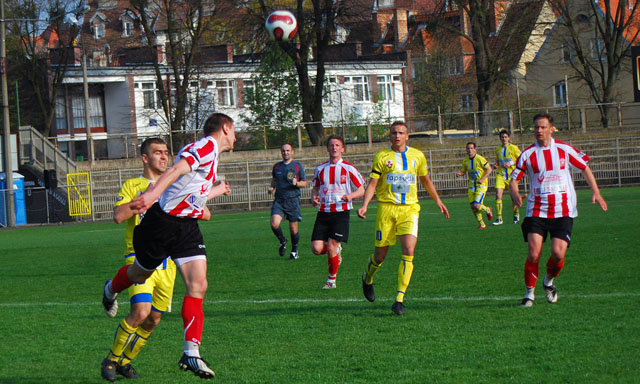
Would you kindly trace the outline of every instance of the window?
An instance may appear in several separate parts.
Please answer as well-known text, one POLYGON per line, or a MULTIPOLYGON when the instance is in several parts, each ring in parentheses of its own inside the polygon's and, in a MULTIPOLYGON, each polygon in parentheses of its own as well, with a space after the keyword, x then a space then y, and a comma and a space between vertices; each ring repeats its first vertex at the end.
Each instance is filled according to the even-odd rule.
POLYGON ((255 91, 255 85, 253 80, 249 79, 245 79, 244 81, 243 79, 243 99, 246 105, 249 96, 253 96, 253 95, 255 91))
POLYGON ((456 75, 460 75, 464 74, 464 64, 463 57, 462 55, 451 58, 449 58, 447 64, 448 74, 452 76, 456 75))
POLYGON ((395 1, 393 0, 377 0, 377 8, 393 8, 394 6, 395 1))
POLYGON ((74 129, 86 128, 85 115, 84 100, 82 95, 78 94, 72 96, 72 107, 73 125, 74 129))
POLYGON ((103 118, 103 111, 101 99, 100 95, 89 95, 89 105, 90 127, 104 127, 103 118))
POLYGON ((101 39, 105 37, 105 26, 103 23, 97 22, 92 25, 94 39, 101 39))
POLYGON ((129 37, 133 35, 133 23, 129 20, 124 20, 122 24, 123 31, 122 34, 123 37, 129 37))
POLYGON ((325 79, 324 92, 324 101, 329 103, 335 100, 339 101, 339 94, 340 90, 338 88, 338 78, 334 76, 330 76, 325 79))
POLYGON ((59 131, 67 131, 66 110, 66 104, 65 99, 63 95, 57 95, 56 99, 55 112, 55 119, 56 129, 59 131))
POLYGON ((595 60, 599 60, 601 61, 606 59, 605 47, 603 39, 592 39, 591 42, 591 47, 592 59, 595 60))
POLYGON ((384 101, 395 102, 396 100, 396 86, 400 81, 400 76, 390 75, 384 75, 382 76, 377 76, 378 96, 378 100, 384 101))
POLYGON ((235 80, 217 80, 208 82, 208 87, 213 86, 215 87, 214 94, 213 92, 217 106, 225 106, 232 107, 236 105, 235 98, 235 80))
POLYGON ((145 82, 140 84, 140 88, 142 88, 143 104, 143 109, 157 109, 159 106, 159 99, 157 96, 157 91, 155 87, 155 82, 145 82))
POLYGON ((554 90, 554 101, 555 105, 560 106, 566 106, 567 104, 567 96, 566 83, 563 81, 556 84, 555 83, 554 90))
POLYGON ((567 44, 563 44, 562 47, 562 62, 565 63, 571 63, 575 62, 575 51, 572 47, 567 44))
POLYGON ((345 77, 345 83, 346 87, 351 88, 353 93, 353 97, 356 102, 370 101, 370 95, 368 77, 364 76, 352 76, 350 77, 345 77))
POLYGON ((473 95, 469 94, 462 94, 460 97, 460 102, 459 107, 460 111, 464 111, 467 112, 472 110, 473 108, 473 95))

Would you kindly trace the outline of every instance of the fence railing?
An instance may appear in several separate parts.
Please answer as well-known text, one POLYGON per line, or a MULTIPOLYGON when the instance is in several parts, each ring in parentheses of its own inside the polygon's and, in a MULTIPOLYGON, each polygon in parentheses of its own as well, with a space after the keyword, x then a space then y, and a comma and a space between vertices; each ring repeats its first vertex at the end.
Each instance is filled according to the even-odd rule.
MULTIPOLYGON (((585 152, 592 158, 590 165, 601 187, 620 187, 624 185, 640 185, 640 136, 634 137, 621 137, 570 142, 585 152)), ((209 204, 213 210, 259 210, 268 208, 273 199, 268 190, 273 162, 269 161, 244 161, 220 163, 219 173, 232 187, 232 194, 214 199, 209 204)), ((466 194, 468 180, 464 177, 458 178, 454 175, 460 168, 465 152, 461 149, 430 149, 424 151, 430 170, 430 175, 441 196, 462 196, 466 194)), ((95 219, 111 218, 116 195, 121 185, 127 178, 139 176, 141 169, 91 170, 91 178, 95 219)), ((346 160, 356 166, 366 179, 371 168, 373 154, 345 155, 346 160)), ((304 165, 310 181, 315 166, 325 161, 326 157, 296 159, 304 165)), ((495 146, 479 146, 477 151, 489 159, 493 159, 495 146)), ((302 189, 302 204, 310 206, 311 188, 302 189)), ((574 177, 577 187, 588 187, 580 172, 575 172, 574 177)), ((421 197, 427 197, 426 191, 420 185, 419 192, 421 197)), ((494 173, 490 178, 490 186, 494 186, 494 173)))
POLYGON ((30 164, 42 171, 46 169, 55 169, 59 182, 63 182, 66 174, 74 172, 77 169, 75 163, 69 159, 67 155, 58 149, 57 146, 32 127, 28 126, 19 127, 20 164, 30 164))
MULTIPOLYGON (((418 115, 406 119, 411 132, 442 138, 448 136, 479 136, 481 118, 494 134, 503 129, 517 133, 528 132, 532 126, 532 117, 537 113, 544 111, 554 115, 554 125, 561 131, 572 131, 584 133, 601 132, 604 128, 599 108, 606 106, 608 110, 607 129, 615 129, 623 133, 636 134, 640 131, 640 103, 616 103, 541 107, 484 111, 481 115, 478 111, 418 115)), ((301 123, 290 127, 254 126, 240 126, 237 130, 237 140, 234 150, 238 151, 277 148, 286 142, 298 147, 312 146, 306 127, 316 123, 301 123)), ((390 122, 406 118, 400 117, 386 117, 381 121, 360 120, 338 121, 327 121, 319 123, 323 128, 324 138, 334 133, 343 136, 346 143, 368 143, 385 140, 390 122)), ((117 158, 135 158, 139 156, 139 146, 145 137, 132 134, 113 134, 107 133, 104 145, 96 146, 104 153, 96 153, 98 159, 117 158)), ((194 141, 202 135, 199 131, 188 130, 176 132, 160 132, 154 136, 163 138, 169 145, 171 151, 175 152, 185 144, 194 141)), ((51 142, 57 147, 57 138, 52 137, 51 142)))

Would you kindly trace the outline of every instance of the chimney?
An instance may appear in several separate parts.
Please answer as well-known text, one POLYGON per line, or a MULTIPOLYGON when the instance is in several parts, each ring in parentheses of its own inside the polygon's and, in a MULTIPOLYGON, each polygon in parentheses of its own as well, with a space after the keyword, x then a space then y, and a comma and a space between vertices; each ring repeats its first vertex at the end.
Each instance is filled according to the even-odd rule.
POLYGON ((400 50, 401 46, 405 43, 408 35, 408 27, 407 22, 408 18, 406 9, 395 9, 394 14, 394 26, 395 32, 394 41, 396 50, 400 50))

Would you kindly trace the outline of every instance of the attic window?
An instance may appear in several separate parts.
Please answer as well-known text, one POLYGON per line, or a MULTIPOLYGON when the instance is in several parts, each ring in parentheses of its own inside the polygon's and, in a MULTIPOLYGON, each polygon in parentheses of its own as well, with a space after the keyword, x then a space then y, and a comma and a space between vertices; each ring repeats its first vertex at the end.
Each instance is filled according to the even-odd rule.
POLYGON ((98 22, 94 22, 92 26, 94 39, 99 39, 104 38, 105 34, 105 25, 102 23, 98 22))
POLYGON ((581 14, 583 13, 579 14, 578 15, 576 18, 576 22, 581 23, 587 23, 589 21, 589 17, 585 14, 581 14))
POLYGON ((133 34, 133 28, 134 28, 133 24, 131 20, 123 20, 122 25, 123 30, 122 35, 124 37, 131 37, 133 34))
POLYGON ((552 30, 552 29, 548 27, 544 29, 543 34, 545 36, 547 36, 551 34, 552 30))

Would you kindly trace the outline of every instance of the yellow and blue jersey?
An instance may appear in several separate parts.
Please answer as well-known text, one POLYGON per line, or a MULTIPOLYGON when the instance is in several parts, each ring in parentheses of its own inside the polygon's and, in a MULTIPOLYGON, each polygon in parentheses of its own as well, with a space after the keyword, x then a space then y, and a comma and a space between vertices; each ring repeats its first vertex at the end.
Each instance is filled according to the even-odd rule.
MULTIPOLYGON (((148 179, 141 176, 137 178, 132 178, 125 181, 117 195, 115 207, 126 204, 130 202, 144 192, 148 187, 150 183, 148 179)), ((140 223, 140 215, 134 215, 126 221, 125 241, 126 249, 125 254, 131 254, 135 253, 132 241, 134 228, 140 223)))
POLYGON ((516 166, 516 162, 521 152, 517 146, 513 144, 509 144, 508 146, 500 146, 496 148, 496 156, 497 162, 499 166, 498 171, 498 175, 502 176, 504 180, 508 182, 510 180, 510 176, 516 166))
POLYGON ((418 203, 418 199, 417 192, 418 188, 417 179, 422 176, 426 176, 428 172, 426 159, 424 155, 420 150, 407 146, 405 152, 396 152, 389 148, 378 152, 374 158, 372 169, 370 177, 374 179, 379 179, 376 190, 376 195, 379 202, 396 204, 401 205, 418 203))
POLYGON ((461 172, 468 174, 469 182, 468 187, 470 191, 475 191, 478 189, 484 189, 488 188, 488 177, 481 183, 478 182, 485 174, 487 171, 487 161, 482 155, 477 154, 472 158, 467 157, 463 160, 462 165, 461 172))

